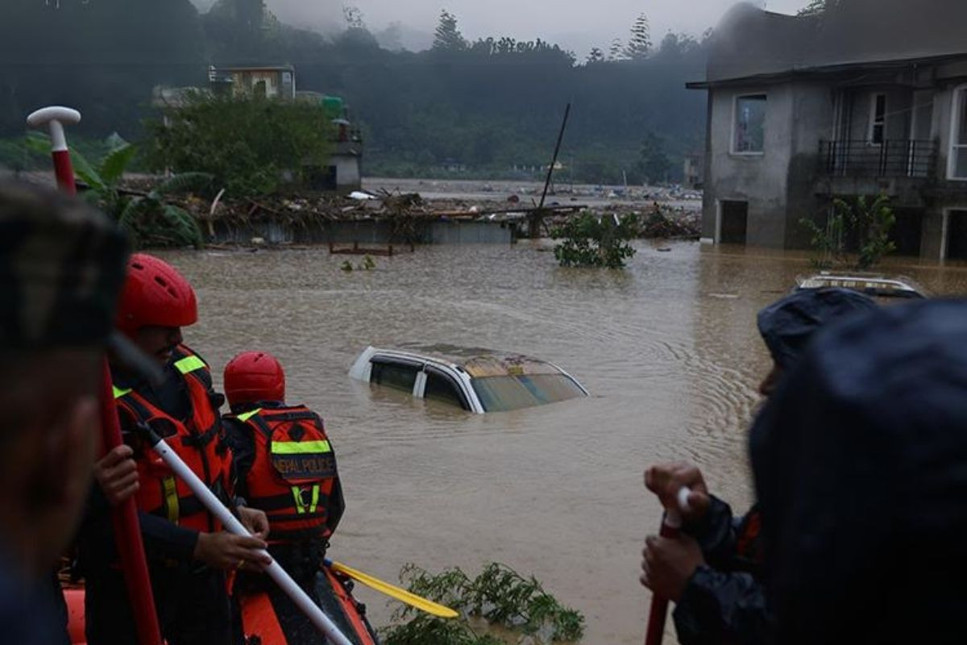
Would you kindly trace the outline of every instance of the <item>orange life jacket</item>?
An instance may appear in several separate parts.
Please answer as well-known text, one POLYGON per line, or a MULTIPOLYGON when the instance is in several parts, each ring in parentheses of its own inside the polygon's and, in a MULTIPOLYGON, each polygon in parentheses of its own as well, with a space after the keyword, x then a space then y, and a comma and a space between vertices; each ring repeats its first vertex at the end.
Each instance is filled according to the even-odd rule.
POLYGON ((285 542, 318 537, 328 537, 326 523, 329 515, 330 499, 338 475, 334 453, 325 431, 322 418, 304 406, 277 408, 260 408, 236 416, 252 430, 255 452, 252 465, 246 476, 249 506, 265 511, 270 523, 270 542, 285 542))
MULTIPOLYGON (((232 469, 232 455, 225 440, 219 415, 211 400, 212 380, 208 365, 187 347, 179 345, 173 356, 174 366, 185 383, 190 402, 191 416, 185 421, 176 419, 150 402, 135 390, 113 387, 119 413, 128 415, 137 423, 147 423, 186 464, 223 501, 229 500, 233 494, 232 469)), ((136 498, 138 509, 163 517, 176 524, 199 531, 214 532, 221 529, 221 523, 208 512, 187 486, 149 449, 135 455, 140 485, 136 498)))

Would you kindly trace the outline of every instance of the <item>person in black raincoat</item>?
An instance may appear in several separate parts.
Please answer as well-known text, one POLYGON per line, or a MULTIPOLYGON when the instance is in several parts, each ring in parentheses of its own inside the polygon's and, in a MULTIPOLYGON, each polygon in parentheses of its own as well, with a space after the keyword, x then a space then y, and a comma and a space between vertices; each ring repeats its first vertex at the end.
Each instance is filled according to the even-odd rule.
POLYGON ((776 642, 790 645, 823 643, 938 644, 967 642, 967 319, 966 301, 925 301, 895 307, 853 320, 819 335, 798 366, 763 409, 750 432, 750 447, 756 492, 762 512, 762 535, 766 558, 765 585, 776 622, 776 642))
MULTIPOLYGON (((690 489, 689 508, 684 514, 683 535, 677 539, 648 537, 644 552, 642 583, 652 591, 677 602, 673 617, 681 645, 699 645, 725 643, 761 643, 769 641, 773 623, 763 587, 763 553, 760 532, 762 517, 758 503, 742 517, 734 518, 728 504, 709 494, 700 471, 695 466, 685 463, 653 465, 645 474, 645 485, 660 497, 666 507, 677 507, 676 495, 682 486, 690 489)), ((773 368, 759 386, 760 394, 770 396, 784 374, 793 368, 817 330, 827 324, 877 307, 871 298, 856 292, 835 288, 796 291, 758 312, 758 329, 774 360, 773 368)))

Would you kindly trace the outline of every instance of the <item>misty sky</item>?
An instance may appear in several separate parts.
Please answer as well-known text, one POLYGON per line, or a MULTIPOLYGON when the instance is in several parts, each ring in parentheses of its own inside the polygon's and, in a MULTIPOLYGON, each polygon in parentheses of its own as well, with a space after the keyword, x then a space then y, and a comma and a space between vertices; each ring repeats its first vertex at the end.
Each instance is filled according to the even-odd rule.
MULTIPOLYGON (((581 59, 593 45, 606 50, 616 36, 626 41, 630 26, 640 13, 645 12, 651 21, 653 40, 658 42, 668 30, 699 34, 714 24, 736 0, 410 0, 267 0, 268 7, 284 22, 321 29, 331 29, 343 25, 342 8, 344 4, 356 5, 362 12, 364 20, 371 31, 379 31, 393 22, 403 23, 408 30, 432 34, 441 10, 446 9, 456 15, 463 35, 472 40, 479 37, 508 35, 520 39, 529 40, 539 37, 574 50, 581 59)), ((791 13, 808 4, 808 0, 756 0, 752 2, 773 11, 791 13)), ((203 8, 213 0, 194 0, 203 8)))

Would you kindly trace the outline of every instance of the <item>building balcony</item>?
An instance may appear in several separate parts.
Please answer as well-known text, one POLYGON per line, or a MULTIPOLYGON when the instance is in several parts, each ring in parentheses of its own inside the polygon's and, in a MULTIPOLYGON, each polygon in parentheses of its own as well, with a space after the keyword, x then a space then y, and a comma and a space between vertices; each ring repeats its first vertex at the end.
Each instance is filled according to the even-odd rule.
POLYGON ((925 178, 934 177, 937 159, 938 145, 935 140, 886 140, 879 144, 875 144, 862 140, 844 140, 840 141, 820 141, 820 173, 827 177, 866 178, 925 178))

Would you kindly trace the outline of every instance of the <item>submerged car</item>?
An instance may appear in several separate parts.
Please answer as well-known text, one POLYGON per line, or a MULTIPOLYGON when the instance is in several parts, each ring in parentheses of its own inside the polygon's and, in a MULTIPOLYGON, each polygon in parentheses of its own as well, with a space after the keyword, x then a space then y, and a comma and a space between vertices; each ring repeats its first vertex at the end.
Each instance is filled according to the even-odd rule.
POLYGON ((483 350, 437 345, 424 352, 416 348, 386 349, 367 347, 354 362, 349 374, 355 379, 408 392, 417 397, 445 402, 475 413, 513 410, 587 396, 588 392, 577 380, 553 364, 527 356, 483 350))
POLYGON ((832 287, 837 287, 855 290, 877 299, 920 299, 928 297, 925 290, 910 279, 902 276, 896 276, 888 277, 881 274, 853 273, 839 273, 821 272, 821 273, 805 277, 798 277, 796 290, 832 287))

